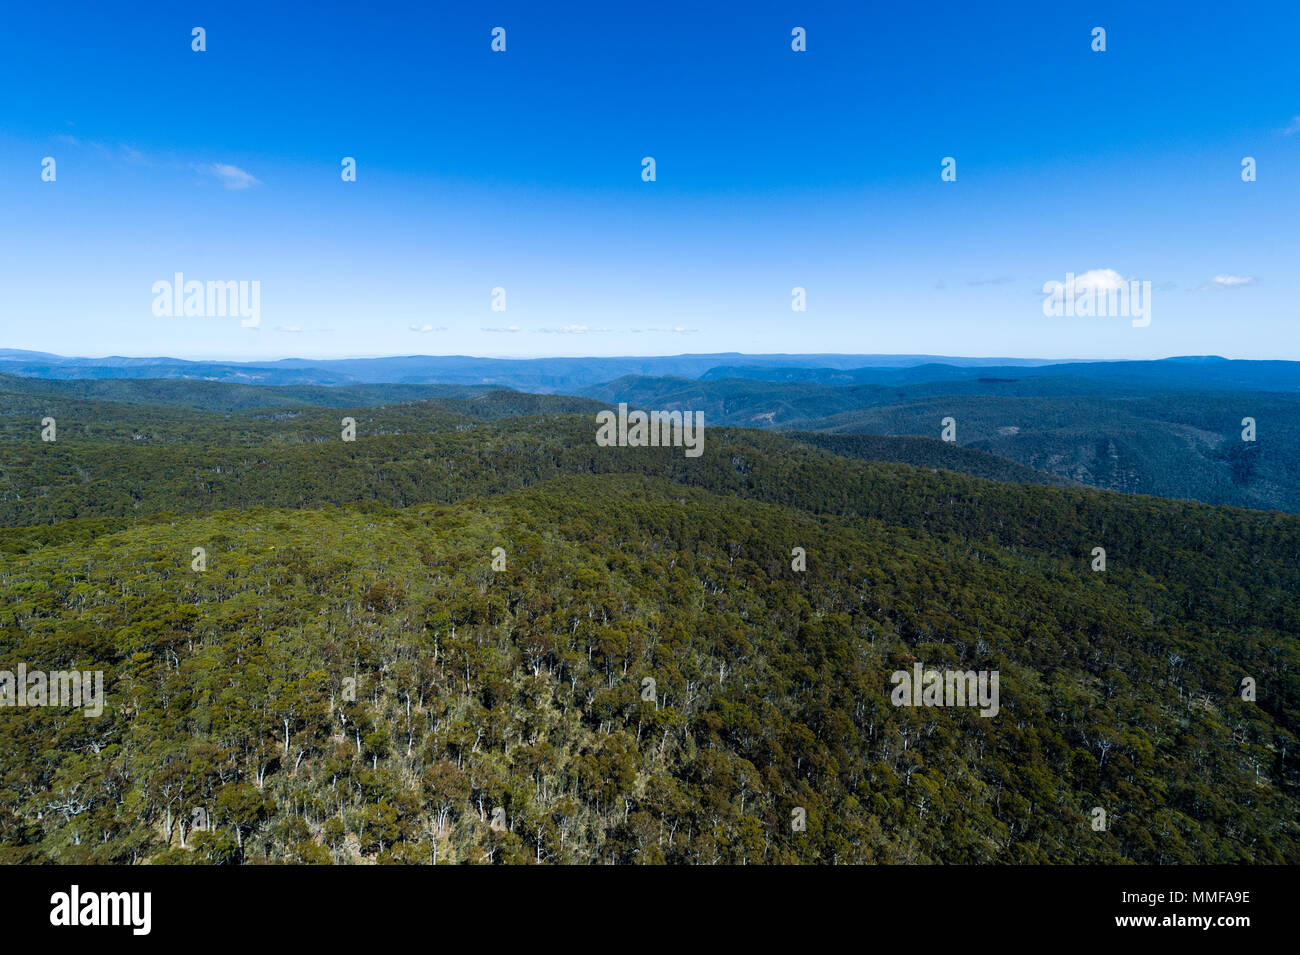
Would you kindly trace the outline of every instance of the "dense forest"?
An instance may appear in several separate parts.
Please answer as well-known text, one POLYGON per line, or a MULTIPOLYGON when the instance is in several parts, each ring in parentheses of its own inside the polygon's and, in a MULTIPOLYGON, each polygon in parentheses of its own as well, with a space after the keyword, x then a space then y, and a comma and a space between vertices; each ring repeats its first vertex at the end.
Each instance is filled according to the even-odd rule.
POLYGON ((6 395, 0 442, 0 670, 103 670, 107 702, 99 718, 64 708, 0 706, 0 863, 527 863, 1300 862, 1297 723, 1300 718, 1300 517, 1069 487, 988 455, 920 439, 869 440, 710 427, 700 459, 673 448, 598 448, 585 400, 473 390, 397 405, 253 407, 233 393, 214 410, 188 407, 169 392, 152 405, 75 393, 6 395), (890 673, 918 664, 1001 673, 1001 711, 891 705, 890 673), (40 440, 43 415, 58 419, 57 441, 40 440), (356 441, 341 440, 341 417, 355 417, 356 441))

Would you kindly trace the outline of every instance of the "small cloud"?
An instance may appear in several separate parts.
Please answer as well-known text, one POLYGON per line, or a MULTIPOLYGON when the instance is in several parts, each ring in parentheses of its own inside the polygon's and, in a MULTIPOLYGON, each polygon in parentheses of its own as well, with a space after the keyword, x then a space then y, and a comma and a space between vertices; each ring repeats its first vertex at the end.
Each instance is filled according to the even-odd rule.
POLYGON ((1067 281, 1051 280, 1042 285, 1040 293, 1051 295, 1054 299, 1063 301, 1066 295, 1090 295, 1099 297, 1117 293, 1130 288, 1135 279, 1126 279, 1114 269, 1092 269, 1072 277, 1067 273, 1067 281))
POLYGON ((440 332, 444 332, 448 330, 446 327, 436 327, 427 324, 421 325, 412 324, 408 327, 412 331, 420 333, 440 332))
POLYGON ((1251 276, 1239 276, 1228 274, 1221 274, 1216 276, 1209 282, 1197 287, 1198 290, 1222 289, 1232 288, 1254 284, 1257 278, 1251 276))
POLYGON ((241 190, 257 184, 261 184, 260 180, 236 166, 220 163, 200 164, 194 168, 203 173, 212 175, 222 182, 227 190, 241 190))
POLYGON ((502 328, 482 327, 480 330, 484 332, 497 333, 516 333, 521 329, 516 325, 513 325, 502 328))
POLYGON ((677 326, 672 328, 652 328, 647 330, 653 332, 677 334, 683 334, 698 333, 698 329, 677 326))
POLYGON ((1074 286, 1076 290, 1094 291, 1098 293, 1104 293, 1125 287, 1129 284, 1119 273, 1112 269, 1093 269, 1075 277, 1074 286))
POLYGON ((611 331, 610 329, 604 328, 590 328, 585 325, 575 325, 566 326, 559 328, 541 328, 534 330, 539 333, 552 334, 577 334, 602 333, 611 331))
POLYGON ((283 325, 275 327, 277 331, 285 333, 300 333, 305 332, 303 328, 295 326, 286 326, 283 325))
POLYGON ((1300 115, 1298 115, 1293 117, 1287 125, 1282 131, 1282 135, 1292 135, 1300 132, 1300 115))
POLYGON ((81 142, 75 137, 63 134, 59 134, 54 137, 54 140, 62 144, 74 146, 80 146, 81 142))

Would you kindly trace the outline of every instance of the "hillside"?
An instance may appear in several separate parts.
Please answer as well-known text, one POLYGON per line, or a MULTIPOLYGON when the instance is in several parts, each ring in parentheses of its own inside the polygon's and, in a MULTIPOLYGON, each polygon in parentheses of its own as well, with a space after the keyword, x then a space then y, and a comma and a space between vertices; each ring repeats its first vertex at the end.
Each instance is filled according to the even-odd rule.
MULTIPOLYGON (((5 861, 125 861, 1114 862, 1296 861, 1296 565, 1281 558, 1300 545, 1300 522, 1084 492, 1016 487, 848 464, 831 494, 812 492, 784 507, 635 474, 563 478, 520 492, 443 507, 244 510, 153 522, 0 560, 11 598, 0 620, 0 663, 105 669, 111 703, 99 721, 57 711, 1 709, 0 853, 5 861), (892 708, 887 673, 919 662, 1001 671, 1001 716, 986 720, 967 710, 892 708), (1104 576, 1088 571, 1087 546, 1097 539, 1110 544, 1113 564, 1104 576), (1258 704, 1237 700, 1235 683, 1249 673, 1265 688, 1258 704), (1112 815, 1110 832, 1090 832, 1087 815, 1100 804, 1112 815), (188 554, 197 543, 209 547, 208 571, 194 574, 188 554), (807 572, 790 570, 789 546, 807 548, 807 572), (970 494, 1000 487, 1011 497, 958 504, 970 494), (1250 546, 1252 563, 1219 560, 1236 545, 1250 546), (789 831, 794 807, 807 811, 807 832, 789 831), (505 548, 507 570, 490 570, 494 547, 505 548), (646 676, 657 681, 654 703, 640 697, 646 676), (496 805, 504 809, 504 832, 488 825, 496 805), (212 828, 187 833, 200 809, 212 828)), ((782 467, 751 448, 758 471, 782 467)))
POLYGON ((1117 398, 1031 398, 948 395, 827 417, 816 422, 821 429, 841 434, 938 434, 944 417, 955 419, 958 443, 1096 488, 1223 504, 1300 512, 1300 400, 1285 395, 1188 392, 1177 396, 1117 398), (1253 442, 1242 441, 1243 418, 1254 419, 1257 433, 1253 442))
MULTIPOLYGON (((397 506, 458 500, 470 494, 508 491, 566 473, 590 473, 621 469, 628 456, 593 444, 592 413, 606 406, 595 400, 502 391, 479 392, 470 397, 350 407, 281 405, 287 397, 272 393, 253 403, 242 395, 247 386, 168 381, 159 403, 81 399, 84 385, 105 386, 116 395, 122 383, 138 399, 156 394, 152 388, 117 382, 41 382, 36 393, 0 391, 0 526, 45 524, 76 519, 137 517, 158 512, 180 513, 250 505, 297 506, 370 500, 397 506), (187 409, 190 400, 221 408, 251 402, 255 407, 233 412, 187 409), (41 422, 48 414, 58 423, 55 442, 40 441, 41 422), (342 442, 342 418, 355 420, 357 441, 342 442)), ((993 479, 1042 483, 1050 478, 994 456, 934 441, 887 439, 872 442, 871 454, 862 453, 862 443, 826 436, 815 441, 855 445, 848 455, 929 466, 993 479)), ((806 454, 806 443, 755 434, 747 438, 795 460, 806 454)), ((710 429, 711 438, 724 438, 730 429, 710 429)))
MULTIPOLYGON (((1199 391, 1189 387, 1151 389, 1138 379, 1113 382, 1097 375, 1074 374, 1084 364, 1067 366, 1071 375, 1013 378, 957 377, 893 385, 715 379, 624 378, 582 392, 608 403, 626 401, 643 407, 704 410, 707 420, 717 424, 836 434, 939 437, 946 417, 955 420, 957 445, 1003 457, 1030 469, 1103 489, 1257 508, 1300 511, 1300 395, 1264 390, 1199 391), (1250 417, 1257 423, 1254 442, 1242 441, 1243 419, 1250 417)), ((1228 363, 1289 366, 1294 363, 1228 363)))
MULTIPOLYGON (((0 707, 0 862, 98 863, 761 862, 1299 862, 1300 517, 1083 489, 990 454, 928 438, 778 432, 710 426, 700 458, 676 448, 607 448, 594 443, 593 400, 496 391, 356 408, 264 405, 236 411, 186 408, 189 393, 141 388, 133 402, 11 390, 0 418, 0 671, 103 671, 107 699, 101 716, 51 707, 0 707), (891 674, 917 666, 999 672, 999 712, 892 705, 891 674), (38 439, 43 413, 58 417, 58 440, 38 439), (341 416, 356 416, 356 440, 341 440, 341 416), (1111 821, 1102 833, 1089 824, 1098 806, 1111 821)), ((223 385, 197 396, 224 409, 246 399, 223 385)))
POLYGON ((784 432, 789 438, 819 447, 844 457, 881 462, 893 462, 934 469, 939 468, 993 481, 1060 486, 1081 486, 1081 484, 1021 465, 1010 459, 937 439, 909 436, 885 436, 865 434, 833 434, 806 432, 784 432))

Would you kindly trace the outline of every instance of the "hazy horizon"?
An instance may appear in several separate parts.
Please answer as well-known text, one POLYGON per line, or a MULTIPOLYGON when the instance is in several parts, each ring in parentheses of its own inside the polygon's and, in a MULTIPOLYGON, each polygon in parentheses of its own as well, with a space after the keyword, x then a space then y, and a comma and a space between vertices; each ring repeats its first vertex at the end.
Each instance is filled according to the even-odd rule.
MULTIPOLYGON (((866 353, 822 351, 800 352, 683 351, 677 352, 597 354, 565 353, 526 355, 416 352, 398 353, 351 353, 332 355, 315 355, 303 353, 287 353, 260 358, 234 357, 221 355, 143 354, 106 353, 102 354, 68 354, 42 349, 26 349, 1 346, 0 361, 13 360, 12 352, 79 362, 119 359, 130 361, 156 360, 201 363, 254 364, 289 361, 351 361, 431 359, 456 359, 503 361, 540 361, 551 360, 594 361, 615 359, 731 358, 750 359, 891 359, 901 367, 908 363, 920 364, 953 361, 987 364, 1005 362, 1032 365, 1189 360, 1262 361, 1295 361, 1270 357, 1239 357, 1216 354, 1171 354, 1148 358, 1118 357, 1044 357, 1040 355, 1008 355, 934 354, 910 352, 889 353, 879 352, 866 353)), ((844 367, 867 368, 872 365, 854 365, 844 367)))

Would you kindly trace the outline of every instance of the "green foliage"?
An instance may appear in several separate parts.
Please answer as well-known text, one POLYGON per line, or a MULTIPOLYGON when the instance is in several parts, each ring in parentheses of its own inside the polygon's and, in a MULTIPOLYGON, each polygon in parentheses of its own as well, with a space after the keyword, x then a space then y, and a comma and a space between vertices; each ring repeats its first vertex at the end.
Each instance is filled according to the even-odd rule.
POLYGON ((1297 554, 1300 519, 1069 490, 993 484, 903 466, 854 463, 770 436, 711 436, 711 453, 693 463, 664 451, 639 462, 664 476, 606 473, 566 477, 457 504, 215 512, 54 541, 0 559, 9 600, 0 618, 0 664, 104 669, 109 703, 99 720, 62 710, 0 708, 0 851, 7 860, 66 862, 722 862, 1296 862, 1297 554), (992 720, 965 709, 894 709, 888 674, 915 662, 1001 671, 1002 713, 992 720), (191 571, 188 550, 197 541, 209 546, 209 571, 191 571), (1259 702, 1242 702, 1235 687, 1244 674, 1259 682, 1259 702), (1093 543, 1108 545, 1107 573, 1087 569, 1093 543), (1106 807, 1111 831, 1090 831, 1091 807, 1106 807), (791 571, 790 547, 807 549, 808 572, 791 571), (508 570, 490 570, 495 546, 507 550, 508 570), (205 809, 211 828, 189 829, 194 809, 205 809), (793 808, 806 810, 807 831, 791 831, 793 808), (657 681, 654 700, 641 698, 644 677, 657 681))
MULTIPOLYGON (((867 862, 1294 862, 1300 859, 1296 733, 1300 709, 1300 517, 1069 488, 992 456, 927 440, 709 429, 702 458, 686 459, 679 449, 597 448, 591 415, 549 414, 566 406, 504 391, 383 408, 354 407, 359 439, 340 441, 337 409, 281 407, 224 413, 105 402, 33 391, 8 409, 0 449, 0 669, 104 670, 108 704, 100 718, 61 708, 0 707, 0 863, 238 863, 867 862), (990 720, 964 708, 894 708, 889 675, 914 663, 1001 673, 1001 714, 990 720), (60 441, 42 445, 33 423, 59 398, 60 441), (1109 832, 1088 827, 1094 806, 1107 810, 1109 832), (1107 549, 1106 573, 1089 570, 1095 546, 1107 549), (1240 699, 1243 677, 1257 681, 1258 702, 1240 699), (791 548, 807 550, 807 571, 792 570, 791 548), (193 547, 205 548, 207 570, 191 569, 193 547), (495 547, 506 550, 507 570, 491 570, 495 547)), ((1267 470, 1244 451, 1223 463, 1245 487, 1267 470)))

